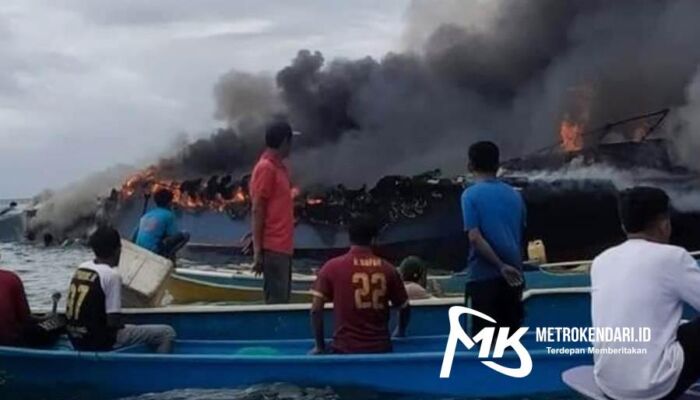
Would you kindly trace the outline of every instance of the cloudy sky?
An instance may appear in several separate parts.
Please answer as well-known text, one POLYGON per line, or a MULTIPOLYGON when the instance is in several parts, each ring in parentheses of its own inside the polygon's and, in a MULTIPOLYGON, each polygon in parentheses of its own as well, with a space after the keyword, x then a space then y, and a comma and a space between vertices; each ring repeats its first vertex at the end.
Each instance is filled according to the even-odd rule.
POLYGON ((74 0, 3 0, 0 4, 0 173, 0 198, 31 196, 45 188, 58 188, 89 174, 119 163, 142 163, 168 151, 185 132, 191 138, 202 135, 220 123, 214 119, 213 85, 221 75, 231 70, 274 72, 289 62, 300 48, 322 51, 327 58, 378 56, 397 46, 401 36, 407 0, 300 1, 216 0, 74 0))

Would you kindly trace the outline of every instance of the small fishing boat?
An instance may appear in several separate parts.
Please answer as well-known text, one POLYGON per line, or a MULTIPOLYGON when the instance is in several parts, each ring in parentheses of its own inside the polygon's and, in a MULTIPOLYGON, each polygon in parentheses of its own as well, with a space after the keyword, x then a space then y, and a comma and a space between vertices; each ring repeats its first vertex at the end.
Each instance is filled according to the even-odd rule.
MULTIPOLYGON (((152 354, 143 346, 134 346, 110 352, 101 353, 73 351, 65 341, 52 349, 34 350, 0 347, 0 368, 3 378, 3 389, 12 392, 51 390, 60 387, 63 395, 72 398, 88 394, 90 398, 110 399, 124 396, 186 388, 209 389, 232 388, 262 383, 287 382, 312 386, 361 387, 385 393, 471 397, 526 396, 556 393, 567 390, 560 378, 562 372, 578 364, 591 362, 591 356, 584 354, 574 356, 549 354, 543 345, 537 343, 533 334, 522 339, 532 359, 532 372, 524 378, 516 379, 502 374, 484 365, 478 357, 478 346, 470 350, 458 345, 449 378, 440 378, 447 336, 415 337, 394 340, 394 352, 387 354, 342 355, 306 355, 312 345, 312 340, 237 341, 191 340, 176 340, 173 354, 165 355, 152 354)), ((507 351, 497 362, 506 367, 517 368, 521 361, 515 352, 507 351)))
MULTIPOLYGON (((263 340, 302 339, 310 337, 309 314, 310 304, 299 303, 282 305, 225 305, 221 306, 199 305, 175 306, 146 309, 125 309, 125 323, 142 324, 170 324, 176 331, 180 340, 263 340)), ((590 326, 590 304, 589 287, 574 287, 573 288, 529 289, 524 292, 524 300, 526 317, 525 325, 530 327, 543 326, 590 326)), ((411 320, 407 333, 411 336, 424 336, 447 335, 450 329, 447 317, 449 308, 456 305, 465 305, 462 297, 453 297, 412 301, 411 320)), ((326 311, 326 325, 327 333, 330 337, 332 326, 331 304, 326 311)))
MULTIPOLYGON (((178 268, 170 277, 165 287, 172 298, 172 304, 188 304, 200 302, 259 302, 263 301, 262 280, 247 269, 216 268, 206 269, 178 268)), ((537 267, 532 267, 524 273, 527 288, 586 287, 590 285, 590 280, 585 268, 578 268, 587 264, 586 260, 566 263, 547 264, 537 267)), ((428 288, 440 297, 464 296, 466 273, 457 273, 449 275, 432 275, 428 277, 428 288)), ((292 274, 292 302, 308 302, 311 298, 310 290, 316 276, 308 274, 292 274)))

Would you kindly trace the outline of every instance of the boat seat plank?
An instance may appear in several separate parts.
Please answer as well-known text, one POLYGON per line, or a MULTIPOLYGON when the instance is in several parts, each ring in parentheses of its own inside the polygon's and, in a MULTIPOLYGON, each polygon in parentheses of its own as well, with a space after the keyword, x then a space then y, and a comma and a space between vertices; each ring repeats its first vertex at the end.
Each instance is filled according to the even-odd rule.
MULTIPOLYGON (((570 388, 586 398, 594 400, 609 400, 596 383, 594 377, 593 366, 588 365, 584 366, 580 366, 567 370, 562 373, 562 381, 570 388)), ((682 400, 696 400, 700 399, 700 384, 697 383, 678 399, 682 400)))

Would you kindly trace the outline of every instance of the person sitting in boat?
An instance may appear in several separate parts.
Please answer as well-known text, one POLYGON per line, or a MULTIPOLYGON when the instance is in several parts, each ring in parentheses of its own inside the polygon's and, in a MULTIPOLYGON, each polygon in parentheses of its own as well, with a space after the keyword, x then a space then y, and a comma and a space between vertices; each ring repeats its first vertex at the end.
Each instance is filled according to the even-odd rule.
POLYGON ((467 234, 470 246, 466 273, 465 302, 470 302, 470 307, 493 318, 497 323, 492 323, 480 318, 473 318, 471 327, 472 335, 476 335, 485 327, 494 326, 507 327, 514 331, 521 327, 524 314, 522 300, 523 281, 522 268, 522 238, 525 225, 526 207, 521 195, 512 187, 497 178, 500 152, 496 144, 483 140, 472 145, 468 151, 469 162, 468 167, 475 180, 462 194, 461 201, 464 229, 467 234))
POLYGON ((427 277, 427 269, 423 260, 415 256, 409 256, 402 261, 399 268, 406 291, 410 300, 417 300, 428 299, 433 297, 425 288, 427 277))
POLYGON ((64 326, 62 321, 54 319, 57 304, 60 297, 59 293, 54 294, 54 312, 44 317, 35 317, 31 313, 22 281, 18 275, 8 270, 0 269, 0 346, 35 347, 45 347, 55 342, 64 331, 64 326))
POLYGON ((177 252, 186 245, 190 238, 188 233, 179 231, 177 225, 175 215, 171 209, 173 198, 173 194, 170 190, 164 189, 158 189, 153 196, 156 207, 148 212, 141 218, 136 235, 135 243, 139 246, 169 259, 174 259, 177 252))
POLYGON ((121 276, 113 269, 118 266, 121 252, 121 241, 119 233, 112 228, 101 226, 90 237, 89 244, 95 254, 95 259, 81 264, 74 274, 70 285, 66 305, 67 331, 74 348, 81 351, 106 351, 136 344, 146 344, 159 353, 170 353, 175 334, 173 328, 167 325, 123 325, 121 321, 121 276))
POLYGON ((349 236, 352 247, 346 254, 329 260, 320 270, 311 292, 314 296, 311 312, 311 316, 316 342, 312 354, 326 353, 323 324, 323 311, 325 302, 332 302, 335 326, 333 340, 329 350, 335 353, 377 353, 392 351, 389 329, 390 306, 400 310, 395 336, 403 337, 409 321, 410 311, 407 294, 398 272, 390 263, 373 254, 370 246, 378 232, 378 227, 374 219, 368 216, 359 216, 350 223, 349 236))
POLYGON ((5 346, 19 346, 23 344, 23 333, 31 318, 30 310, 21 279, 14 272, 0 268, 0 345, 5 346))
POLYGON ((619 215, 628 240, 604 252, 594 259, 591 270, 592 321, 595 328, 625 327, 637 331, 641 328, 651 328, 649 342, 595 342, 594 373, 596 383, 607 396, 618 399, 675 399, 700 378, 700 317, 681 325, 684 302, 700 311, 700 270, 696 261, 684 248, 670 245, 671 229, 669 198, 660 188, 637 187, 621 192, 619 199, 619 215), (642 349, 644 354, 613 354, 626 348, 642 349))

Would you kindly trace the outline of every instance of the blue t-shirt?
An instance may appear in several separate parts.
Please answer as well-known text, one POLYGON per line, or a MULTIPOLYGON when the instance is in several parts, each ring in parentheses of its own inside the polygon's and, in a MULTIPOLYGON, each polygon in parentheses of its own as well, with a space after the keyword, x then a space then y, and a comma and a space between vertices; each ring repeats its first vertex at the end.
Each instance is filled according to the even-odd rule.
MULTIPOLYGON (((526 211, 524 202, 520 194, 513 188, 507 184, 496 179, 489 179, 474 184, 466 189, 462 194, 461 201, 464 226, 465 232, 478 227, 485 239, 503 262, 517 268, 522 268, 522 236, 525 225, 526 211)), ((475 249, 470 248, 467 269, 467 281, 483 281, 502 277, 498 267, 485 260, 475 249)))
POLYGON ((166 237, 175 235, 178 231, 176 223, 176 218, 173 212, 168 209, 158 207, 149 211, 142 217, 140 221, 136 240, 136 244, 141 247, 153 252, 158 252, 161 241, 166 237))

